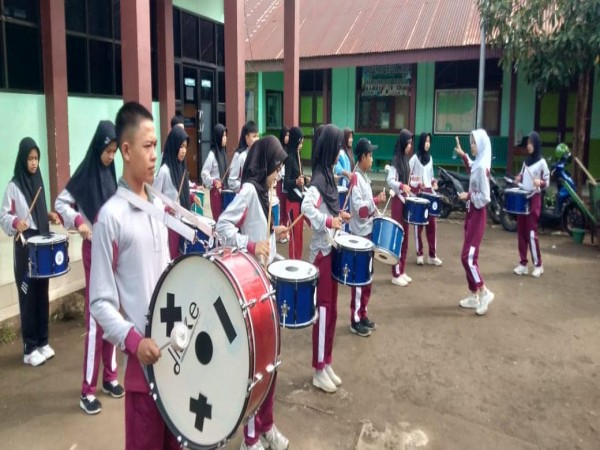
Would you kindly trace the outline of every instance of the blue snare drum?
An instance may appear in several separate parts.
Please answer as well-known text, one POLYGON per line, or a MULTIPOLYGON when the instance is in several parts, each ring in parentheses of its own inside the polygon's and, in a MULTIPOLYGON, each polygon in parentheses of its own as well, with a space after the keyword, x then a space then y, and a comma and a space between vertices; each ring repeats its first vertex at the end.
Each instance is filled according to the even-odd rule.
POLYGON ((403 212, 403 220, 411 224, 418 225, 427 225, 428 223, 429 201, 423 198, 416 197, 412 196, 413 197, 407 197, 404 205, 403 212))
POLYGON ((335 280, 342 284, 352 286, 361 286, 370 284, 372 280, 373 266, 373 255, 374 243, 363 237, 347 234, 335 236, 335 242, 338 246, 332 250, 332 275, 335 280))
POLYGON ((225 189, 221 191, 222 205, 221 211, 224 212, 227 207, 233 200, 235 198, 236 194, 234 191, 230 190, 225 190, 225 189))
MULTIPOLYGON (((348 193, 348 188, 343 186, 338 185, 337 187, 338 191, 340 207, 340 211, 344 206, 348 193)), ((349 207, 349 201, 346 205, 346 211, 349 207)))
POLYGON ((203 215, 204 201, 204 191, 200 190, 200 188, 199 188, 195 191, 194 195, 200 200, 201 205, 199 206, 194 202, 192 202, 191 209, 191 211, 197 214, 202 215, 203 215))
POLYGON ((505 211, 513 214, 526 215, 530 213, 529 202, 529 192, 518 188, 511 188, 504 191, 504 209, 505 211))
POLYGON ((191 242, 180 236, 179 245, 179 250, 181 255, 191 254, 192 253, 203 254, 215 247, 214 230, 216 225, 215 221, 209 218, 201 216, 196 216, 203 227, 200 228, 183 217, 181 220, 184 224, 195 230, 195 238, 194 242, 191 242))
POLYGON ((297 260, 285 260, 274 262, 268 266, 268 272, 275 290, 280 326, 286 328, 301 328, 309 326, 315 323, 317 318, 316 305, 316 289, 319 273, 317 268, 308 262, 297 260))
POLYGON ((439 195, 435 193, 429 192, 422 192, 417 195, 421 198, 423 198, 429 201, 429 216, 436 217, 440 216, 441 204, 441 200, 439 195))
POLYGON ((393 265, 397 264, 400 258, 402 241, 404 234, 403 227, 393 219, 385 217, 377 217, 373 219, 373 228, 371 238, 375 246, 374 256, 376 260, 384 264, 393 265))
POLYGON ((68 238, 67 236, 51 232, 50 235, 39 235, 33 236, 27 240, 29 255, 29 278, 47 278, 56 277, 64 274, 69 271, 68 238))

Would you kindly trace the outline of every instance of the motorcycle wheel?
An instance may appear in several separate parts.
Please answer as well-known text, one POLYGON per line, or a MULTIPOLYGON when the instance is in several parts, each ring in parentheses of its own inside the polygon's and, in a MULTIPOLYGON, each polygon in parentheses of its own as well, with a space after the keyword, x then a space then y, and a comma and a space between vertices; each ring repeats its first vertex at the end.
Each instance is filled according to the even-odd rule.
POLYGON ((563 211, 562 217, 562 221, 563 229, 571 236, 574 228, 578 228, 587 229, 587 220, 584 214, 575 203, 571 202, 566 205, 563 211))
POLYGON ((507 212, 502 209, 501 214, 501 224, 504 229, 505 230, 511 232, 516 232, 517 230, 517 215, 513 214, 507 212))
POLYGON ((453 210, 452 203, 452 197, 454 194, 448 189, 444 186, 443 186, 438 189, 437 193, 443 197, 440 203, 440 218, 444 219, 448 217, 453 210))
POLYGON ((492 220, 495 224, 502 224, 502 206, 496 194, 492 190, 491 195, 491 200, 487 207, 489 215, 492 220))

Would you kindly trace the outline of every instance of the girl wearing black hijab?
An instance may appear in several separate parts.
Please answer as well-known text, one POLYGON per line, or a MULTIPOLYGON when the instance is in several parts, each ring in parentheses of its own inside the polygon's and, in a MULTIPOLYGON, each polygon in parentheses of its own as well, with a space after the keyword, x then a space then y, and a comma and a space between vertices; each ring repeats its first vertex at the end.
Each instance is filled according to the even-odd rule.
POLYGON ((514 273, 518 275, 526 275, 528 271, 527 251, 529 247, 534 265, 532 275, 537 278, 544 273, 537 232, 537 226, 542 206, 542 198, 541 191, 548 186, 550 175, 546 160, 542 156, 541 140, 538 132, 531 132, 528 139, 527 150, 529 155, 524 162, 522 169, 515 181, 521 184, 521 188, 532 193, 529 202, 530 214, 518 214, 518 248, 521 262, 514 268, 514 273))
MULTIPOLYGON (((437 182, 434 177, 433 162, 430 152, 431 140, 431 133, 423 132, 419 137, 417 153, 412 156, 409 162, 410 173, 412 174, 410 182, 412 189, 415 194, 422 192, 426 192, 431 193, 437 190, 437 182)), ((425 227, 429 251, 426 264, 438 266, 442 266, 442 260, 436 256, 436 218, 430 215, 426 226, 414 225, 417 259, 417 265, 424 265, 422 232, 425 227)))
POLYGON ((392 283, 401 286, 407 286, 412 279, 405 273, 405 269, 409 237, 409 224, 403 220, 403 212, 405 201, 405 197, 411 192, 410 183, 410 176, 409 157, 412 151, 412 142, 413 136, 410 131, 403 129, 400 132, 395 145, 393 162, 391 166, 386 166, 387 171, 386 180, 386 184, 395 194, 391 200, 391 217, 403 226, 404 236, 401 248, 401 255, 399 263, 392 267, 392 283))
POLYGON ((343 134, 339 128, 334 125, 325 125, 314 150, 311 184, 302 201, 302 212, 310 222, 313 232, 310 247, 309 261, 319 269, 319 277, 316 295, 318 318, 313 327, 312 339, 313 345, 312 365, 315 370, 313 381, 314 386, 328 393, 334 393, 341 384, 341 380, 335 373, 332 367, 332 354, 337 316, 337 302, 338 286, 332 275, 332 251, 330 230, 339 230, 344 222, 350 219, 348 212, 340 211, 338 191, 333 171, 339 152, 342 147, 343 134))
POLYGON ((89 283, 91 260, 91 246, 92 226, 102 205, 116 192, 117 186, 114 159, 117 149, 115 127, 111 121, 100 121, 84 158, 66 186, 55 201, 55 207, 66 229, 77 229, 82 238, 82 256, 85 278, 85 316, 86 332, 84 342, 83 377, 80 399, 80 407, 88 414, 96 414, 101 411, 102 405, 95 395, 101 358, 104 365, 102 389, 116 398, 123 397, 124 391, 117 379, 117 371, 115 355, 115 346, 103 339, 103 331, 89 312, 89 283))
MULTIPOLYGON (((48 220, 59 224, 58 215, 47 210, 45 188, 39 168, 40 149, 32 138, 26 137, 20 143, 13 176, 6 189, 0 211, 0 224, 7 236, 14 236, 18 231, 25 240, 37 235, 50 235, 48 220), (39 189, 39 195, 31 213, 28 212, 39 189)), ((22 336, 24 345, 24 363, 34 366, 40 365, 54 356, 55 352, 48 344, 48 325, 49 313, 48 278, 30 278, 28 272, 29 250, 20 238, 14 241, 14 272, 15 282, 18 290, 22 336)))
MULTIPOLYGON (((288 157, 285 164, 285 174, 283 184, 283 189, 287 192, 286 211, 288 220, 291 223, 299 216, 301 203, 303 198, 304 186, 308 179, 302 175, 302 170, 300 157, 300 153, 303 145, 304 137, 302 130, 298 127, 291 127, 290 134, 287 150, 288 157)), ((299 220, 291 231, 289 245, 289 259, 302 259, 303 235, 303 221, 299 220)))
MULTIPOLYGON (((169 133, 166 140, 162 157, 161 167, 154 181, 154 187, 162 193, 177 202, 186 209, 190 209, 192 200, 200 206, 200 200, 195 196, 191 199, 189 187, 189 174, 186 167, 185 159, 189 138, 184 129, 180 127, 174 127, 169 133)), ((173 259, 179 256, 179 244, 180 236, 171 230, 168 230, 169 240, 169 249, 171 258, 173 259)))
MULTIPOLYGON (((276 192, 279 199, 280 206, 279 210, 280 212, 279 223, 283 225, 287 225, 286 216, 287 218, 287 191, 284 190, 283 185, 283 180, 285 176, 285 166, 283 166, 280 172, 280 176, 277 182, 276 187, 276 192)), ((284 150, 287 154, 287 148, 289 141, 289 127, 283 126, 280 132, 279 140, 284 150)), ((285 239, 277 242, 285 243, 288 241, 285 239)))
POLYGON ((217 221, 222 209, 221 191, 224 184, 224 177, 227 170, 227 157, 226 153, 227 137, 227 129, 221 124, 217 124, 214 129, 214 141, 203 166, 201 173, 202 180, 205 187, 210 189, 210 199, 212 216, 215 221, 217 221))

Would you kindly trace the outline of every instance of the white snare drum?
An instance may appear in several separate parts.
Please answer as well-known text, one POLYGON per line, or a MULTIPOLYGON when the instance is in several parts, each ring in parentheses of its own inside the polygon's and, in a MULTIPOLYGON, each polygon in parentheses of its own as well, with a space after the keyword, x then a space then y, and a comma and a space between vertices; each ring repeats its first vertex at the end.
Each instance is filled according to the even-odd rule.
POLYGON ((271 385, 279 360, 280 346, 278 317, 270 284, 264 271, 252 256, 227 247, 221 247, 204 255, 190 254, 175 260, 163 274, 156 287, 150 304, 146 336, 154 339, 164 354, 155 365, 148 366, 147 375, 152 395, 165 422, 181 444, 188 448, 214 448, 225 445, 242 422, 256 411, 263 401, 271 385), (174 347, 170 342, 173 329, 180 338, 180 328, 188 330, 189 339, 177 339, 174 347), (178 342, 188 340, 189 344, 180 351, 178 342))

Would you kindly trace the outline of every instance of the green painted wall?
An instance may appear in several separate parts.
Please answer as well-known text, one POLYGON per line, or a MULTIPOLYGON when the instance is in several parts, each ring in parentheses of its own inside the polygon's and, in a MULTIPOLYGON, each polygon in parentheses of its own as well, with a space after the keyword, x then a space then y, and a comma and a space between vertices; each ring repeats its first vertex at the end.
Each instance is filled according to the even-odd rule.
POLYGON ((433 129, 434 107, 435 71, 435 62, 427 62, 417 64, 416 104, 415 119, 415 134, 419 135, 423 132, 431 132, 433 129))
POLYGON ((594 80, 592 109, 590 133, 590 148, 589 169, 593 176, 600 179, 600 68, 597 68, 595 72, 594 80))
POLYGON ((535 110, 536 98, 535 89, 526 83, 522 75, 518 73, 517 78, 516 105, 515 116, 515 140, 521 136, 526 136, 534 129, 535 119, 535 110))
POLYGON ((20 94, 0 92, 0 183, 0 195, 4 196, 4 190, 13 175, 16 158, 20 141, 25 137, 30 137, 34 139, 40 148, 40 168, 45 185, 46 200, 48 205, 50 201, 49 175, 48 168, 48 154, 46 128, 45 95, 29 94, 20 94))
POLYGON ((173 0, 173 6, 186 10, 190 12, 221 23, 224 23, 224 0, 173 0))
POLYGON ((509 132, 510 116, 510 105, 511 79, 511 70, 505 70, 503 74, 502 98, 501 101, 500 134, 502 136, 508 136, 509 132))
MULTIPOLYGON (((283 72, 263 72, 258 74, 258 78, 257 83, 258 87, 257 112, 259 132, 262 134, 272 134, 279 138, 279 132, 275 132, 272 130, 266 133, 266 114, 265 107, 266 91, 279 91, 283 93, 284 87, 283 72)), ((289 127, 294 125, 284 124, 289 127)))
POLYGON ((341 128, 348 127, 354 130, 355 124, 356 98, 356 67, 348 67, 346 68, 332 68, 332 81, 331 90, 332 102, 331 119, 333 123, 341 128))

